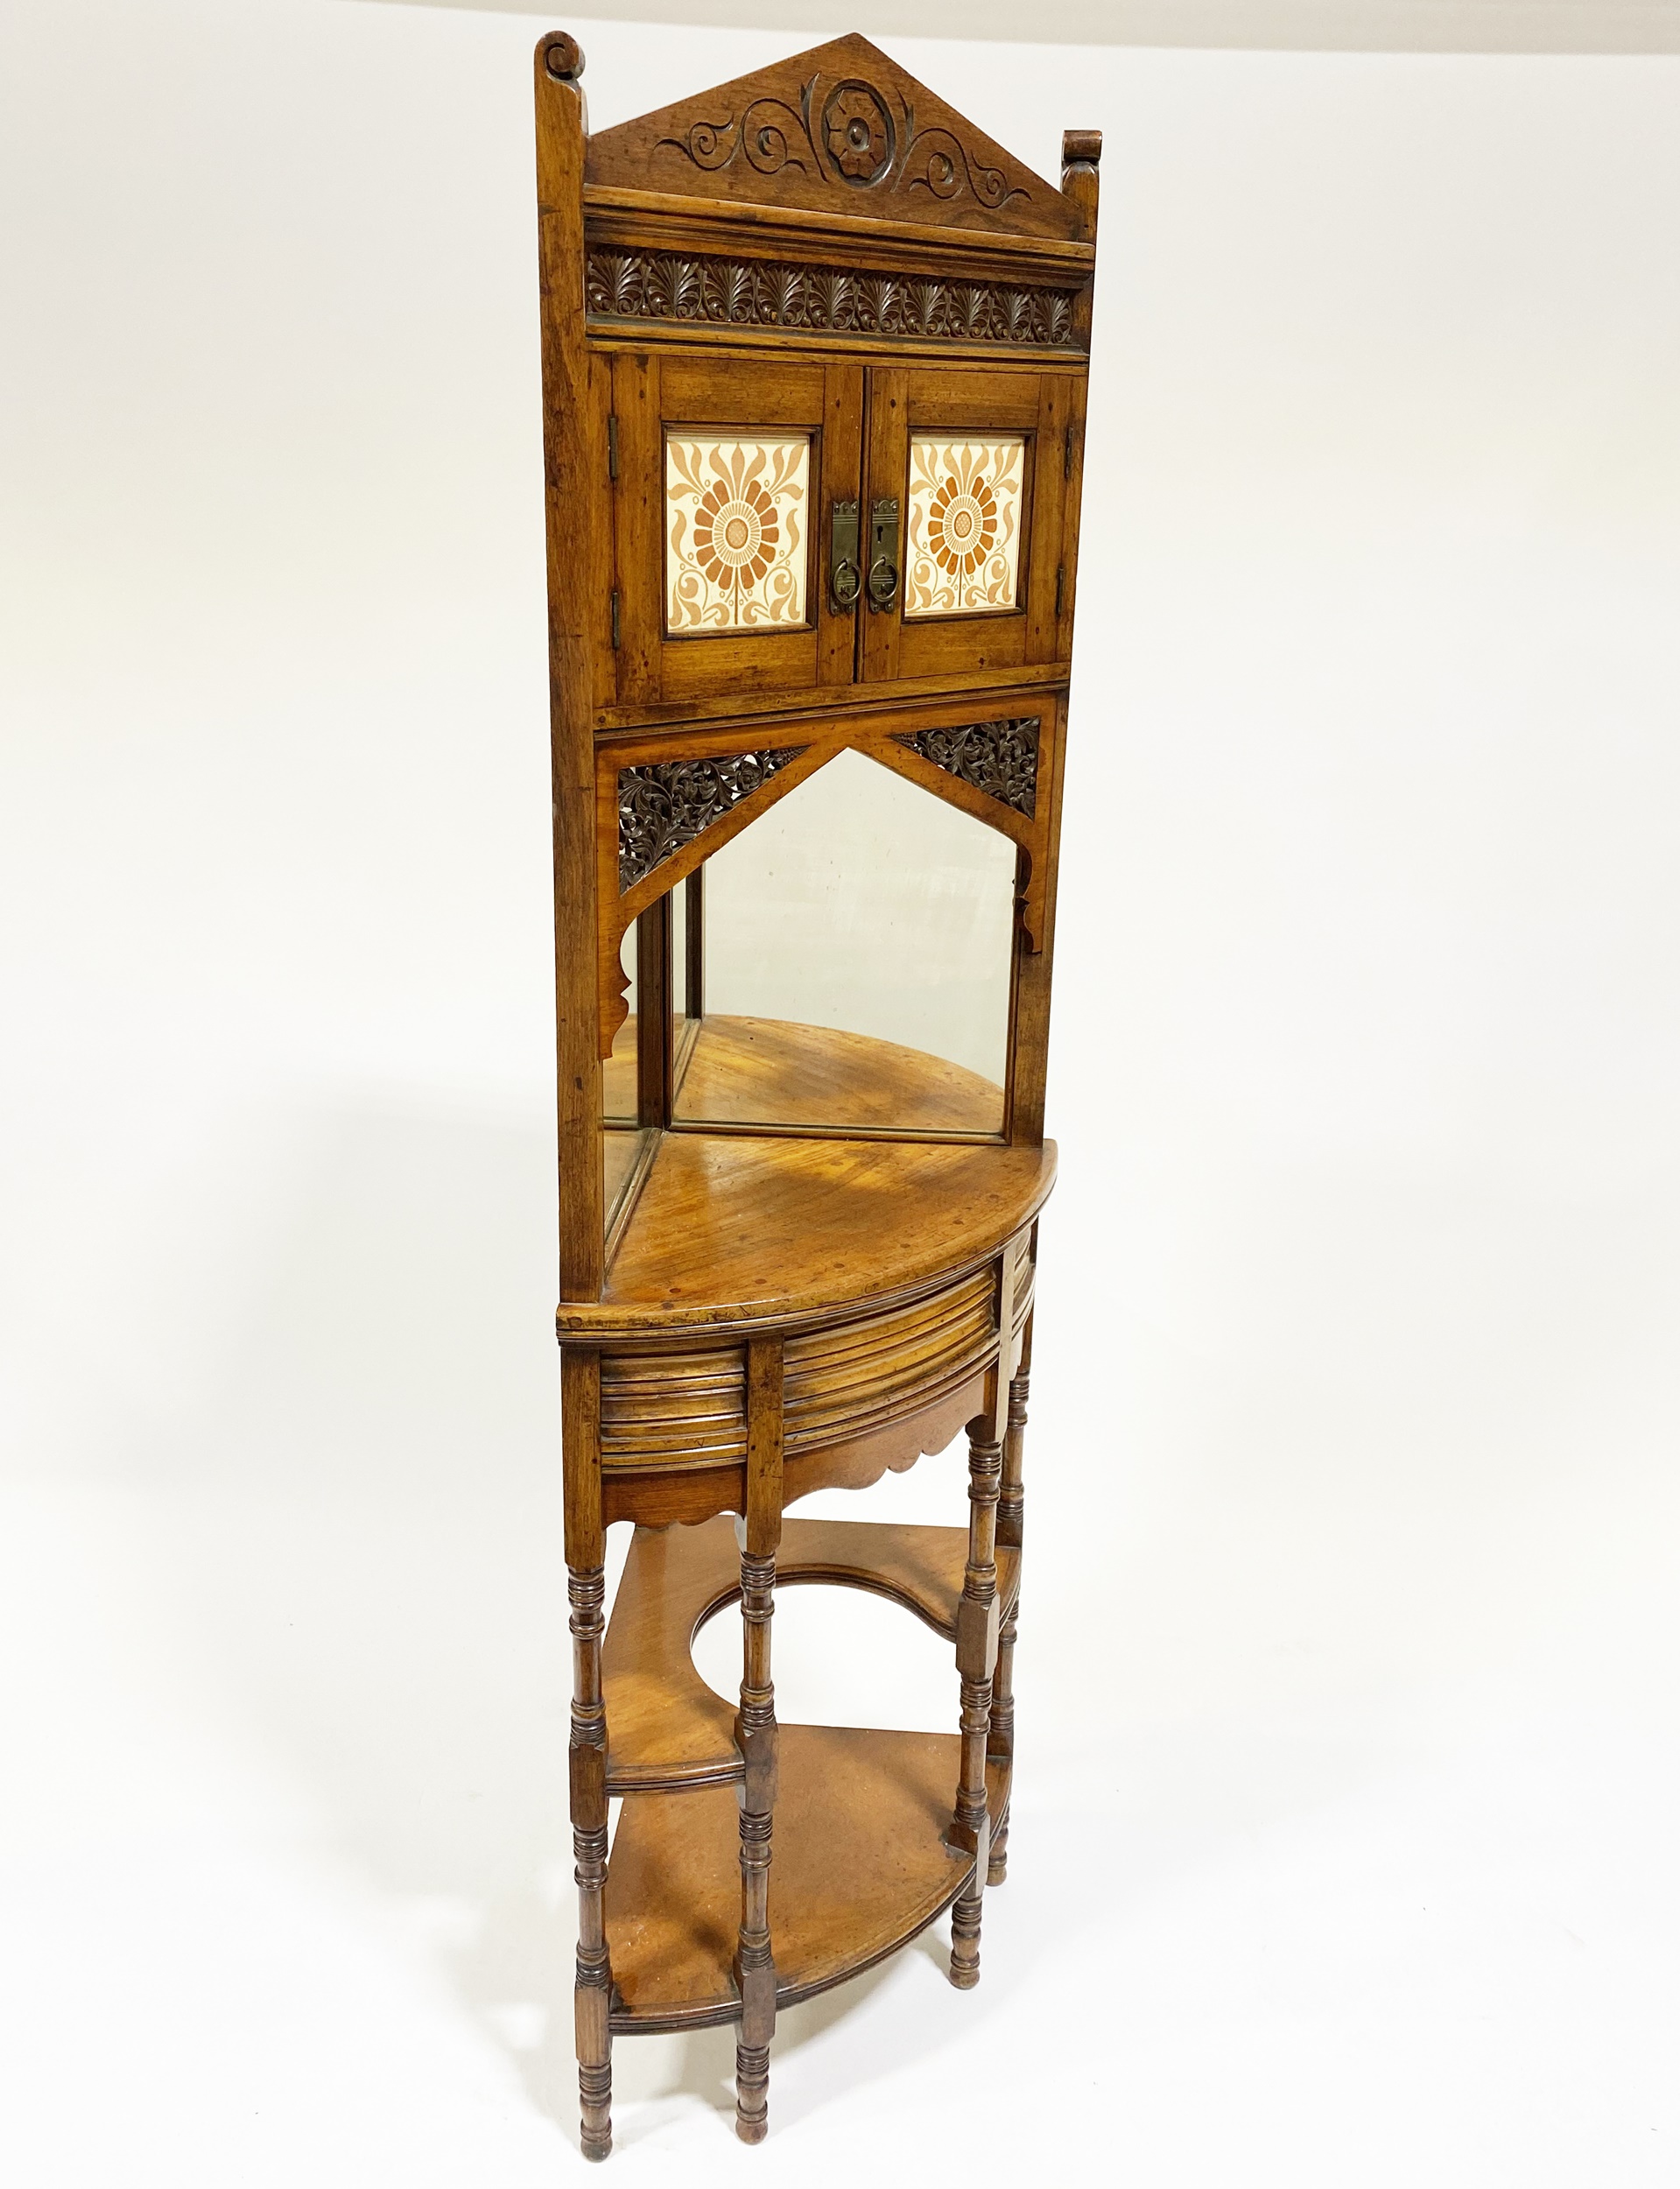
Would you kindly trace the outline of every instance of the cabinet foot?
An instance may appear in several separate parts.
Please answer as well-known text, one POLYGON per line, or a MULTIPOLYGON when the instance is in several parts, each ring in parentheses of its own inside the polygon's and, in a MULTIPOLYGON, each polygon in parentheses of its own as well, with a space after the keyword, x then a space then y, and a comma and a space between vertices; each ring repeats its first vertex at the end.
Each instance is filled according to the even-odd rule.
POLYGON ((580 2066, 579 2075, 581 2117, 580 2145, 585 2159, 599 2162, 608 2157, 613 2145, 611 2121, 611 2067, 608 2066, 580 2066))
POLYGON ((980 1980, 980 1939, 983 1895, 977 1887, 969 1887, 952 1907, 950 1980, 954 1988, 967 1989, 976 1987, 980 1980))
POLYGON ((1008 1827, 1007 1820, 997 1831, 990 1844, 987 1876, 988 1887, 1002 1885, 1007 1879, 1008 1827))
POLYGON ((769 2046, 738 2045, 736 2054, 736 2106, 735 2128, 738 2137, 744 2143, 756 2143, 764 2141, 768 2129, 769 2046))

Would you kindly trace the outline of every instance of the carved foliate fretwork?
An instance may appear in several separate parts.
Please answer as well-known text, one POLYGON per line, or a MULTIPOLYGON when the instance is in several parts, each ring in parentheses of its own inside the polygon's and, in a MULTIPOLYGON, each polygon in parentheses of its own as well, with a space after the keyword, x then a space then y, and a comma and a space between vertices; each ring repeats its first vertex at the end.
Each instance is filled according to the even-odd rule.
POLYGON ((882 219, 1067 238, 1079 235, 1079 214, 1065 199, 861 36, 852 35, 595 136, 589 140, 587 178, 590 184, 728 197, 882 219))
POLYGON ((626 767, 618 775, 619 879, 621 890, 626 890, 728 813, 805 748, 764 749, 731 756, 626 767))
POLYGON ((1005 718, 951 728, 937 728, 900 736, 896 740, 936 766, 1015 809, 1029 819, 1034 819, 1040 720, 1033 718, 1005 718))
POLYGON ((1019 348, 1077 348, 1073 291, 901 273, 868 273, 832 265, 772 263, 596 245, 590 248, 587 264, 586 304, 591 317, 728 326, 745 331, 780 328, 1019 348))

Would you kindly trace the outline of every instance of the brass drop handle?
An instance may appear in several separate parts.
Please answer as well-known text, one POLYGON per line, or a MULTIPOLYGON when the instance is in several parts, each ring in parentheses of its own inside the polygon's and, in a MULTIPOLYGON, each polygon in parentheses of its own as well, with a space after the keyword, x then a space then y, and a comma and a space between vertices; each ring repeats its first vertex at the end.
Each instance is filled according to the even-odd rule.
POLYGON ((867 587, 871 609, 881 610, 889 609, 896 598, 899 582, 898 556, 899 503, 896 497, 878 499, 872 503, 870 557, 867 587))
POLYGON ((831 507, 831 536, 829 566, 829 588, 832 605, 836 613, 847 613, 855 609, 861 591, 861 577, 858 562, 859 503, 853 501, 835 501, 831 507))

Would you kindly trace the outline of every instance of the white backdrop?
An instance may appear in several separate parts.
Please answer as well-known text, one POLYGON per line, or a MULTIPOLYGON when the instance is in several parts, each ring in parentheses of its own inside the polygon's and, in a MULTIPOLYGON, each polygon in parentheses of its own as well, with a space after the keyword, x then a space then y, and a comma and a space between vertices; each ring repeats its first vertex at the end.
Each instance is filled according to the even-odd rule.
MULTIPOLYGON (((1672 2182, 1677 2136, 1680 62, 916 46, 894 51, 984 128, 1052 174, 1064 124, 1102 126, 1104 217, 1051 1116, 1065 1185, 1044 1227, 1011 1882, 989 1902, 977 1994, 952 1994, 937 1946, 783 2019, 772 2076, 772 2141, 742 2153, 728 2130, 729 2034, 618 2047, 624 2178, 774 2181, 951 2166, 978 2092, 980 2163, 1152 2189, 1672 2182)), ((1 20, 4 1522, 0 1527, 0 2052, 7 2177, 43 2189, 123 2178, 175 2189, 571 2179, 570 2030, 530 18, 257 0, 12 1, 1 20)), ((954 1685, 933 1644, 885 1607, 795 1592, 777 1615, 784 1714, 954 1724, 954 1685)), ((801 39, 580 25, 597 127, 793 49, 801 39)), ((954 1454, 875 1493, 875 1510, 958 1517, 954 1454)))

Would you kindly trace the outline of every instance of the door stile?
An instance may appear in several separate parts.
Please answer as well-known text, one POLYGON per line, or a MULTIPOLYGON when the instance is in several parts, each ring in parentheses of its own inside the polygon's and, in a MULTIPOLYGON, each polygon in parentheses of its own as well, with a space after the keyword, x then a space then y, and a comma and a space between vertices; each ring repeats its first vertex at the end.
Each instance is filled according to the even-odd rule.
POLYGON ((617 694, 620 705, 653 704, 660 698, 661 680, 657 626, 642 616, 622 614, 622 603, 639 598, 645 581, 643 574, 657 553, 663 519, 663 472, 660 419, 660 358, 639 354, 619 354, 613 358, 613 398, 618 475, 612 489, 615 509, 615 595, 621 607, 616 635, 617 694))
POLYGON ((1025 661, 1030 665, 1057 659, 1062 602, 1067 587, 1072 553, 1064 531, 1068 417, 1072 383, 1064 376, 1045 374, 1040 379, 1038 418, 1032 450, 1030 507, 1026 549, 1027 567, 1023 604, 1026 609, 1025 661))
POLYGON ((898 644, 902 617, 903 497, 908 466, 908 371, 903 368, 872 368, 868 377, 866 443, 861 517, 866 545, 875 503, 890 498, 898 501, 899 574, 893 599, 888 608, 877 608, 868 603, 866 571, 866 600, 859 609, 861 675, 866 680, 889 680, 897 675, 898 644))
POLYGON ((832 548, 835 503, 861 500, 862 488, 866 373, 860 365, 832 362, 826 366, 820 489, 811 515, 818 528, 815 567, 819 636, 818 681, 826 686, 851 684, 858 675, 859 625, 863 614, 861 597, 848 609, 837 605, 833 588, 832 548))

